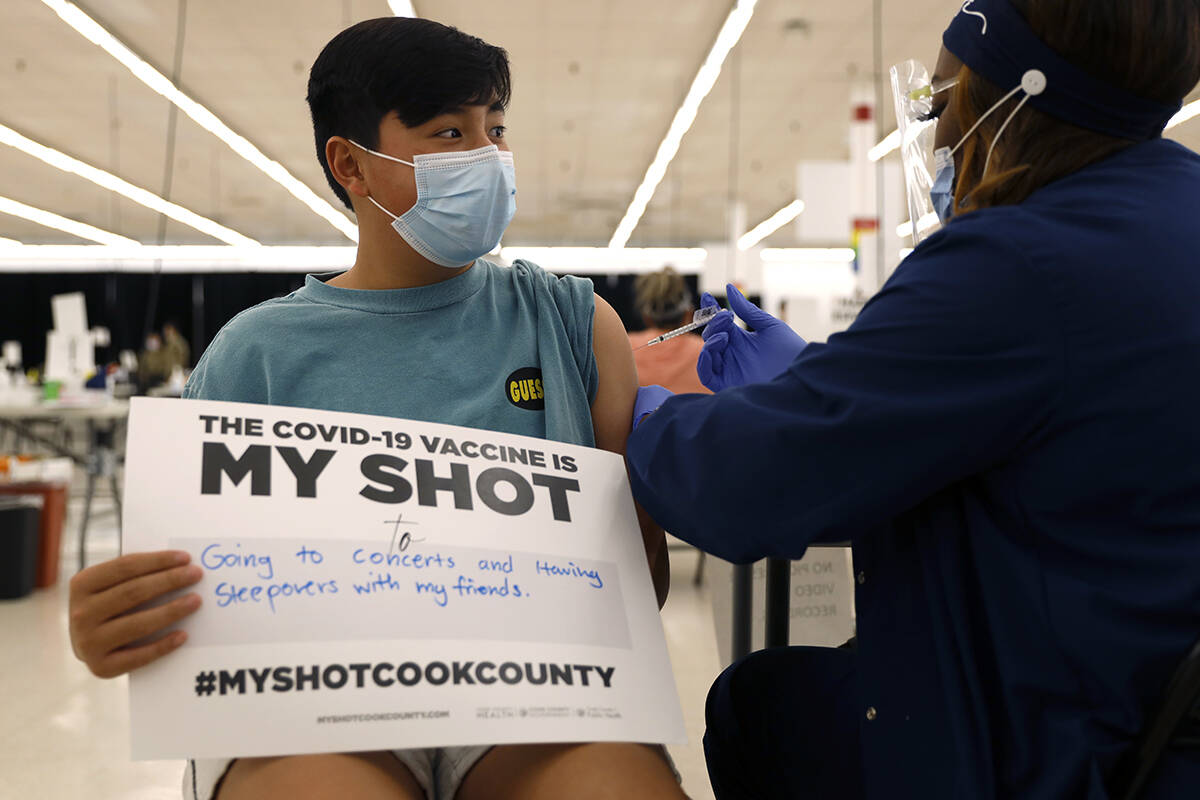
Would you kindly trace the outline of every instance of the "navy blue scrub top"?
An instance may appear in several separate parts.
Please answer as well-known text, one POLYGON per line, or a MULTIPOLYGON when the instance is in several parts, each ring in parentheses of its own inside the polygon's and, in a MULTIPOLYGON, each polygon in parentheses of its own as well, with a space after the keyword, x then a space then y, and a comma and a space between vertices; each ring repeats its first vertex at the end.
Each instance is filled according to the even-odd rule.
POLYGON ((800 557, 812 542, 852 540, 857 600, 861 742, 868 798, 1104 798, 1103 779, 1157 700, 1172 670, 1200 634, 1200 155, 1162 139, 1136 145, 1042 188, 1018 206, 992 208, 954 219, 907 258, 847 331, 810 346, 772 382, 671 399, 639 426, 627 445, 634 495, 664 528, 707 551, 740 564, 768 556, 800 557))

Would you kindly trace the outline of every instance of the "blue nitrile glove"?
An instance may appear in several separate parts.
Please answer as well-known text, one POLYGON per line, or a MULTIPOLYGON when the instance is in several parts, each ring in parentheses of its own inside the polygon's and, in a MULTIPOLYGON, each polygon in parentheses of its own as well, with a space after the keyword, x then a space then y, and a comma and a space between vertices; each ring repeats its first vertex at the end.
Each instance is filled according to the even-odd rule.
MULTIPOLYGON (((697 363, 697 374, 703 384, 714 392, 729 387, 770 380, 784 371, 807 344, 785 323, 763 311, 745 298, 733 285, 727 285, 727 298, 732 311, 755 330, 751 334, 735 324, 732 313, 724 310, 712 319, 701 334, 705 342, 697 363)), ((701 307, 718 305, 713 297, 706 292, 702 297, 701 307)))
POLYGON ((652 385, 638 388, 633 415, 633 428, 635 429, 643 418, 655 411, 667 399, 673 396, 672 392, 659 385, 652 385))

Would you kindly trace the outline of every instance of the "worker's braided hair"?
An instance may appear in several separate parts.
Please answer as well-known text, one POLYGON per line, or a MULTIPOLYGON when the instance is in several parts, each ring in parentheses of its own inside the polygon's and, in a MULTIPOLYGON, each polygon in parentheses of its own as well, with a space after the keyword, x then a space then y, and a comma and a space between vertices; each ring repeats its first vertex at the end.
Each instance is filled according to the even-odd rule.
POLYGON ((690 313, 694 306, 693 298, 683 277, 670 266, 666 266, 661 271, 640 275, 635 282, 635 301, 638 310, 649 323, 657 328, 674 328, 690 320, 690 313))

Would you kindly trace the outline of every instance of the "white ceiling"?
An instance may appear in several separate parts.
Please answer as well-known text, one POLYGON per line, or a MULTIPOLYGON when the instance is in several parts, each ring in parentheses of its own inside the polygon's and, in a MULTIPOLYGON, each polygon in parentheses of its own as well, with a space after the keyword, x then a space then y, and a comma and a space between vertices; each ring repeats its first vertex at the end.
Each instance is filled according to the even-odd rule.
MULTIPOLYGON (((516 94, 507 120, 518 166, 519 212, 505 239, 508 244, 606 245, 731 6, 731 0, 488 0, 415 0, 417 13, 462 28, 510 51, 516 94)), ((725 209, 734 180, 752 225, 793 199, 796 161, 846 158, 851 92, 870 83, 874 70, 872 0, 763 0, 629 243, 633 246, 690 245, 725 237, 725 209)), ((304 96, 308 68, 322 45, 340 29, 361 19, 389 14, 386 0, 189 0, 180 86, 323 197, 336 202, 316 161, 304 96)), ((0 123, 159 194, 163 188, 169 104, 67 25, 39 0, 1 0, 0 5, 0 123)), ((181 113, 179 117, 171 200, 267 244, 347 244, 343 235, 181 113)), ((158 238, 159 215, 11 148, 0 145, 0 194, 151 244, 158 238)), ((78 5, 161 72, 170 76, 174 58, 177 0, 86 0, 78 5)), ((957 0, 887 0, 883 9, 882 66, 913 56, 931 61, 957 0)), ((0 214, 0 236, 31 243, 82 243, 78 238, 0 214)), ((166 224, 166 242, 212 244, 214 240, 179 223, 166 224)), ((1200 119, 1172 131, 1186 145, 1200 149, 1200 119)), ((768 240, 779 247, 792 243, 790 226, 768 240)), ((891 131, 890 97, 885 95, 882 124, 891 131)))

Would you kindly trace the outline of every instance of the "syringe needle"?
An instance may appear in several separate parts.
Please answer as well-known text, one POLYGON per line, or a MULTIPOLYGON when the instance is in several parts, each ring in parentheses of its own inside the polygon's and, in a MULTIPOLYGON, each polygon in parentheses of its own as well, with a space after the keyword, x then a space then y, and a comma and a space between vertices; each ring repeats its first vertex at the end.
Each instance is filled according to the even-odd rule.
POLYGON ((709 323, 722 309, 717 306, 709 306, 699 309, 694 313, 692 322, 654 338, 634 349, 637 350, 660 343, 703 327, 709 323))

